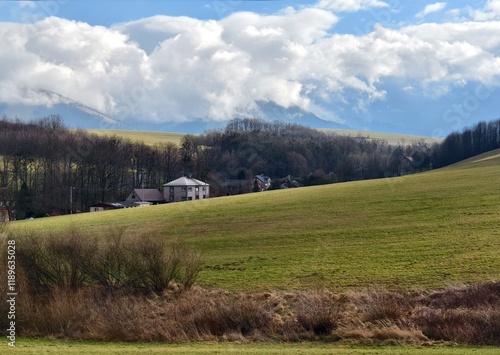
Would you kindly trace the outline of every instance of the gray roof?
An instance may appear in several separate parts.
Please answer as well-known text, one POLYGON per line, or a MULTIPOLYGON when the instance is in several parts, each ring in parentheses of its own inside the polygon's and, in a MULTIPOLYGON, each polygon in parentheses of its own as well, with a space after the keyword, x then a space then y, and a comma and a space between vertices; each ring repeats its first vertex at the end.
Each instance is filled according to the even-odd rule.
POLYGON ((153 201, 155 202, 160 201, 164 201, 164 198, 162 192, 157 189, 134 189, 135 194, 139 197, 141 201, 153 201))
POLYGON ((163 185, 164 186, 209 186, 209 184, 193 178, 183 177, 182 177, 163 185))

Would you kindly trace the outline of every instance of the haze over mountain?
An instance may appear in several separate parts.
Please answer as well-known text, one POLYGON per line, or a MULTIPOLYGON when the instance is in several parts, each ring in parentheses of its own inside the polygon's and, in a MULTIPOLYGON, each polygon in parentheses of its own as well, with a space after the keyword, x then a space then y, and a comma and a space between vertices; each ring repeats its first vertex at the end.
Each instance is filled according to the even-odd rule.
POLYGON ((498 88, 500 84, 500 0, 437 2, 428 1, 410 2, 372 0, 232 1, 128 1, 94 2, 91 9, 83 1, 21 2, 0 2, 0 114, 30 119, 50 114, 60 114, 70 127, 184 131, 198 134, 205 129, 224 126, 227 121, 236 117, 253 117, 284 120, 321 128, 349 128, 443 137, 450 132, 478 122, 497 118, 498 88))

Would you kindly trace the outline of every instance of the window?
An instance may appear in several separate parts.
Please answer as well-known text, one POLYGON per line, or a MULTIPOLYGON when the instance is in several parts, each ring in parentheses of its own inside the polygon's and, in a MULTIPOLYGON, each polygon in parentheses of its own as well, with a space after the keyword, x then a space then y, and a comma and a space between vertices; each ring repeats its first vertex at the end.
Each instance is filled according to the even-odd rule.
POLYGON ((196 187, 195 190, 197 192, 199 192, 199 187, 196 187))
POLYGON ((196 195, 195 199, 198 200, 199 199, 199 195, 196 195))
POLYGON ((192 187, 190 187, 189 186, 188 191, 192 191, 192 187))
POLYGON ((192 198, 191 195, 190 197, 189 195, 188 200, 190 200, 191 202, 192 198))
POLYGON ((173 193, 174 191, 174 187, 170 187, 170 192, 173 193))
POLYGON ((174 201, 174 195, 170 195, 170 201, 174 201))
POLYGON ((206 198, 206 195, 203 195, 203 198, 206 198))
POLYGON ((182 198, 181 196, 181 201, 186 201, 186 197, 184 195, 182 198))
POLYGON ((203 187, 203 191, 206 191, 206 187, 203 187))
POLYGON ((186 191, 186 187, 182 187, 182 191, 186 191))

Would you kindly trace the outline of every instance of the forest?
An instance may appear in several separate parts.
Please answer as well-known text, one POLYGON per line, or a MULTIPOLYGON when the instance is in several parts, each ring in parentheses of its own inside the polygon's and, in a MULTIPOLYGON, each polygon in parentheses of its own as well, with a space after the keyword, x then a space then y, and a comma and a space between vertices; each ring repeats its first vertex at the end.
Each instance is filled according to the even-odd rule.
POLYGON ((14 218, 20 219, 88 211, 89 206, 98 202, 122 201, 135 188, 159 188, 164 184, 183 175, 189 175, 209 183, 211 196, 253 192, 253 178, 258 174, 269 176, 274 183, 271 188, 312 185, 399 176, 441 167, 493 149, 500 148, 500 120, 479 123, 461 132, 453 132, 440 144, 428 145, 423 142, 396 146, 383 142, 360 137, 345 137, 294 124, 247 118, 231 120, 223 130, 210 131, 200 135, 184 135, 180 146, 170 143, 151 146, 114 136, 96 136, 82 130, 68 130, 60 116, 54 115, 28 123, 3 117, 0 121, 0 204, 14 218))

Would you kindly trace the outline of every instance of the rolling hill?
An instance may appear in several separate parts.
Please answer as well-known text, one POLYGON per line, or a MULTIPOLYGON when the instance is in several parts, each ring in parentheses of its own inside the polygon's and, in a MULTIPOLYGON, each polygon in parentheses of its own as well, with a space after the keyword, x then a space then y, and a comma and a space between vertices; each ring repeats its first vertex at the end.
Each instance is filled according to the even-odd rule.
POLYGON ((142 232, 157 231, 174 240, 181 240, 193 248, 203 251, 207 261, 198 281, 205 287, 218 287, 234 291, 281 290, 327 287, 337 290, 357 289, 373 285, 381 285, 391 289, 432 289, 452 285, 500 279, 500 186, 497 182, 500 171, 500 150, 496 150, 439 170, 395 178, 353 182, 296 189, 291 189, 132 209, 14 222, 10 227, 15 231, 32 230, 49 231, 80 227, 91 233, 104 233, 111 228, 124 227, 139 238, 142 232))

